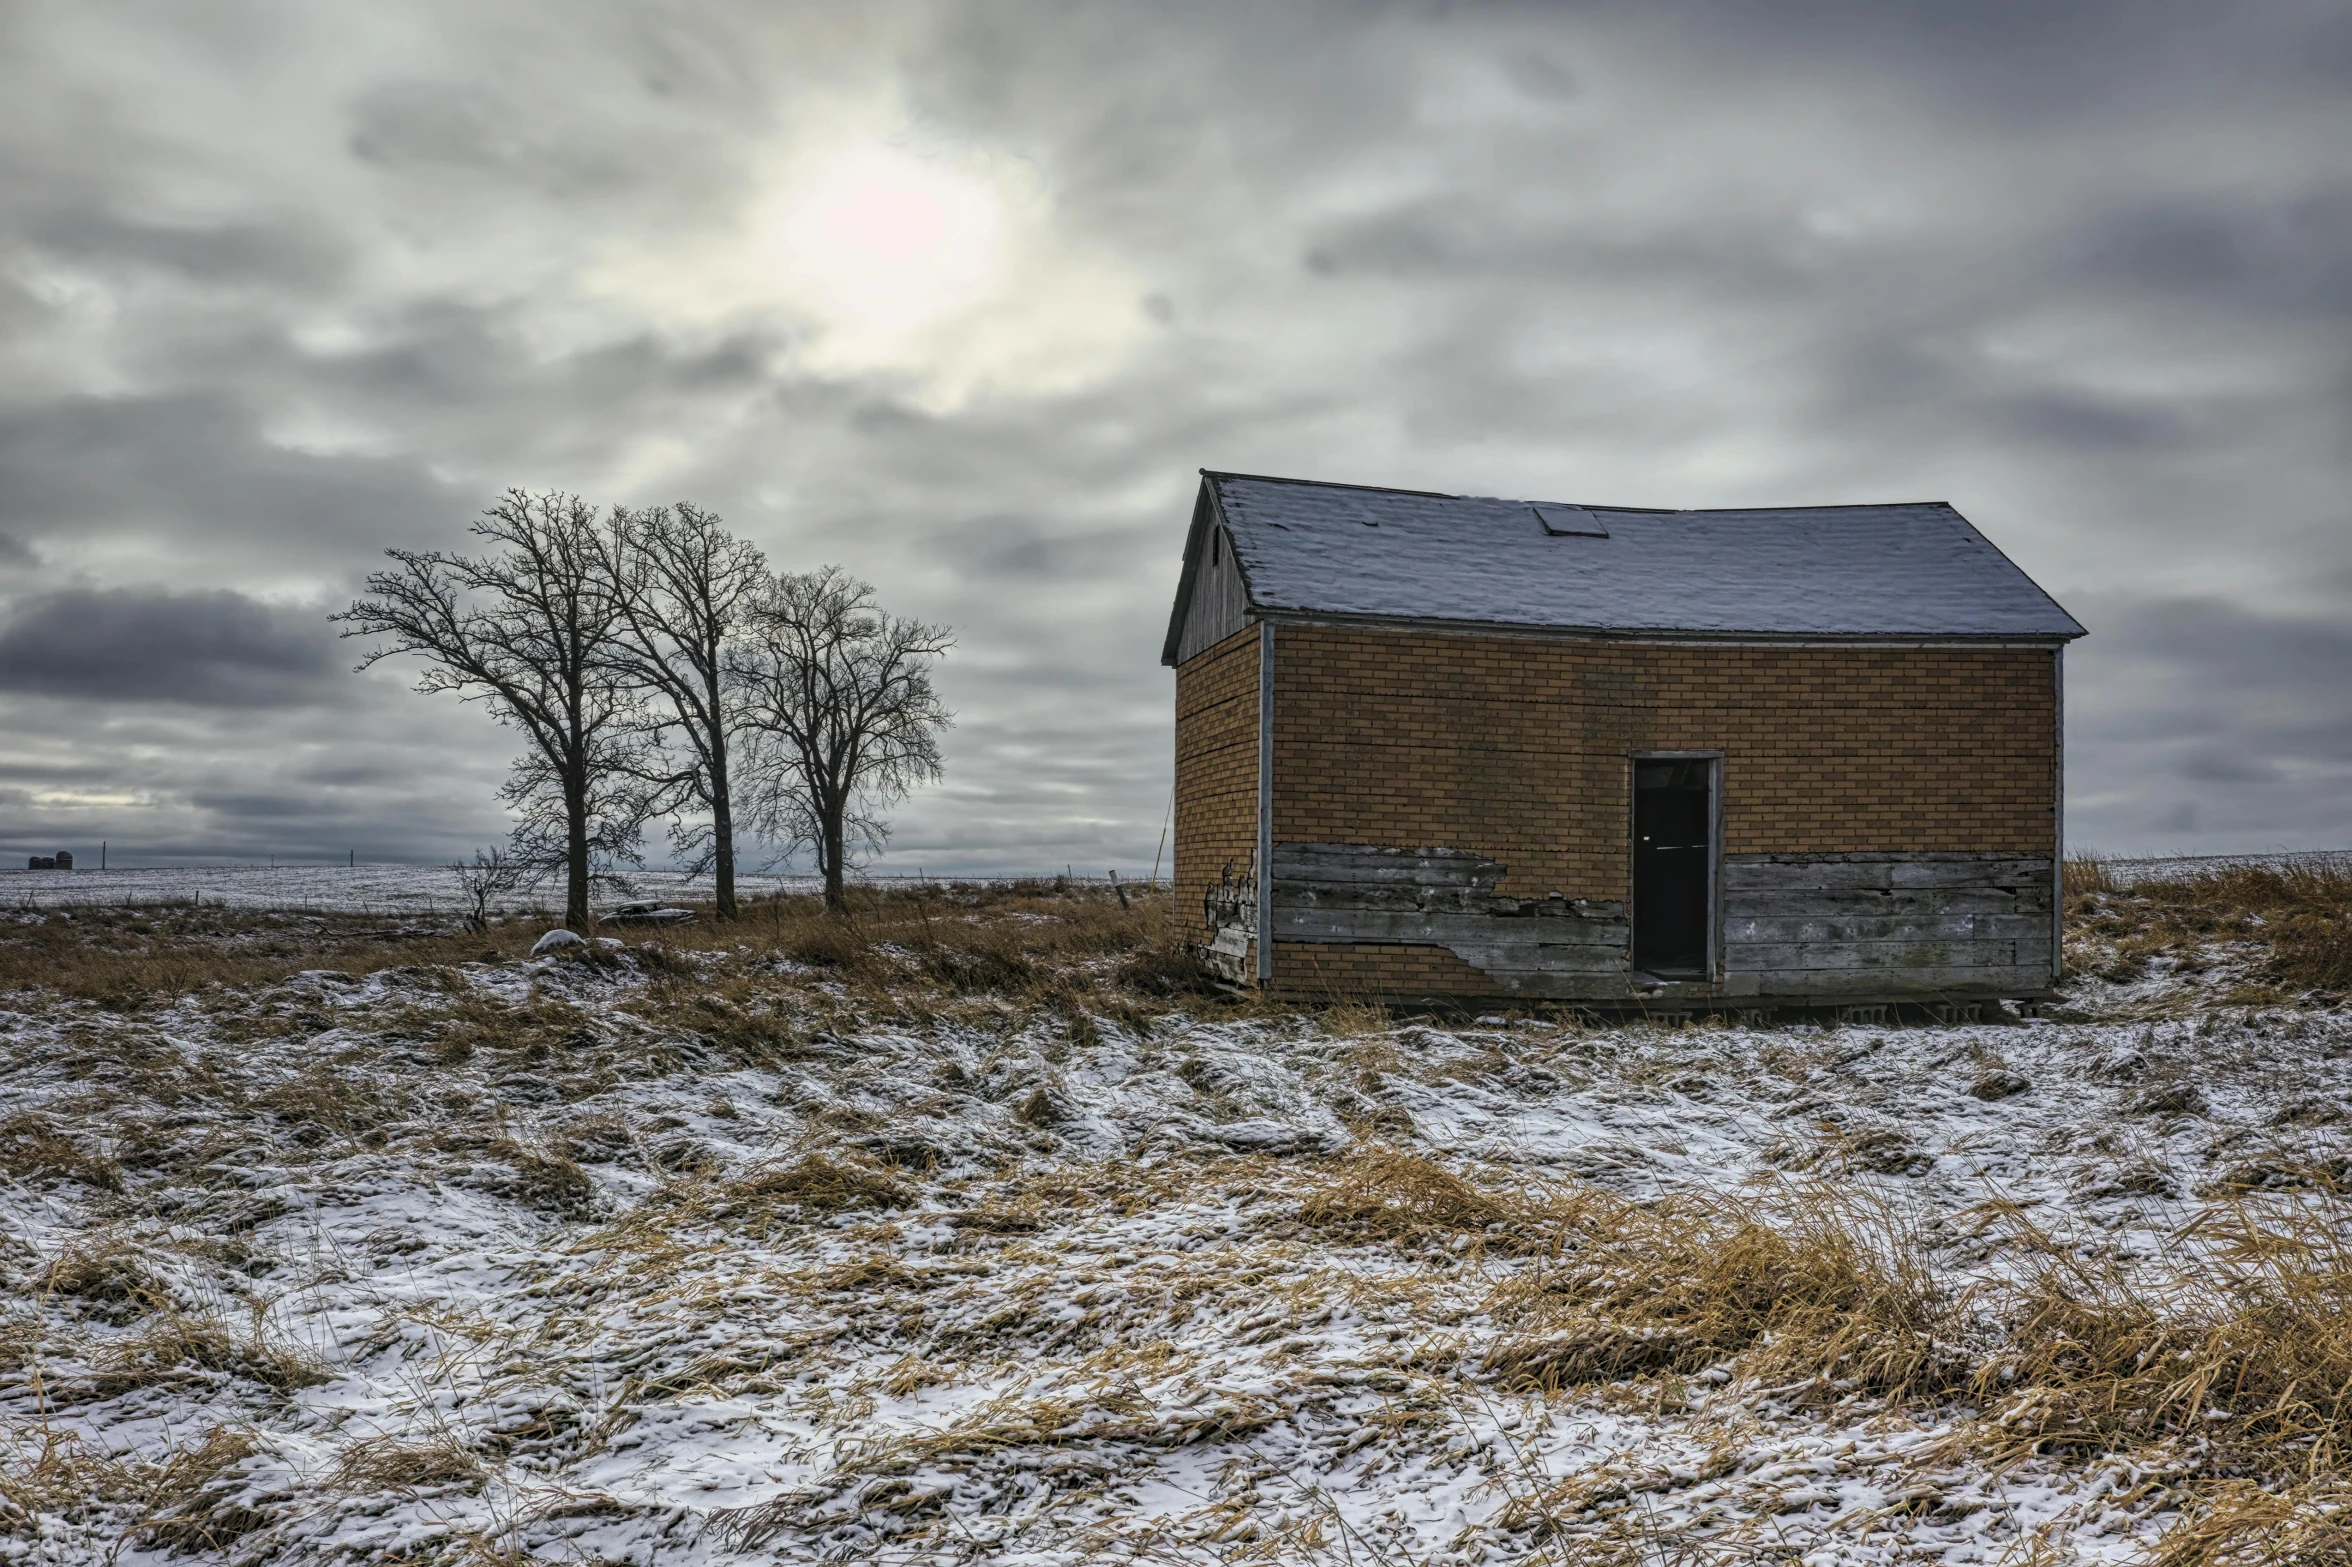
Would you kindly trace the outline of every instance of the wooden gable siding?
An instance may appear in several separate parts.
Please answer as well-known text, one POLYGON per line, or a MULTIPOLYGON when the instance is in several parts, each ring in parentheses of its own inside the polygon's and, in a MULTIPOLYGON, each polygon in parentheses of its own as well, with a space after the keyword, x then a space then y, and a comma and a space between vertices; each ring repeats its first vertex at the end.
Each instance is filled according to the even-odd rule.
POLYGON ((1178 643, 1177 660, 1179 666, 1230 638, 1248 624, 1249 608, 1247 592, 1228 539, 1222 538, 1222 531, 1213 521, 1202 533, 1199 558, 1192 563, 1195 573, 1192 593, 1178 643))

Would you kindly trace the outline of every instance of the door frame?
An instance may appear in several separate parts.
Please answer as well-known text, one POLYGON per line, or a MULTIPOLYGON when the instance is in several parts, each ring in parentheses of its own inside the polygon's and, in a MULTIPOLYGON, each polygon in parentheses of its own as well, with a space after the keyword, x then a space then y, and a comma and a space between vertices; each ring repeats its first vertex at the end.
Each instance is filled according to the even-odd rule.
POLYGON ((1708 762, 1708 827, 1706 944, 1704 983, 1719 984, 1722 978, 1723 946, 1722 870, 1724 854, 1724 751, 1720 749, 1637 749, 1628 753, 1626 775, 1627 794, 1626 819, 1627 961, 1632 973, 1647 972, 1632 967, 1635 957, 1634 933, 1636 877, 1637 764, 1644 761, 1699 760, 1708 762))

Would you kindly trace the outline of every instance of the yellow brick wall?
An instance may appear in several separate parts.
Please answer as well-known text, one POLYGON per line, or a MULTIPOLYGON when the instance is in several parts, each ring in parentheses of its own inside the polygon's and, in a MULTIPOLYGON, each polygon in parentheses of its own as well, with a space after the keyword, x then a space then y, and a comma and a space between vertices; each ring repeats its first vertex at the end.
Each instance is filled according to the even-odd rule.
POLYGON ((1313 1001, 1343 1001, 1368 995, 1425 998, 1492 996, 1498 987, 1483 972, 1447 948, 1427 945, 1276 941, 1273 986, 1285 993, 1313 1001))
MULTIPOLYGON (((1722 751, 1726 853, 1964 852, 2046 854, 2054 850, 2058 716, 2054 658, 2048 649, 1667 646, 1282 625, 1276 632, 1274 700, 1274 839, 1472 850, 1505 864, 1500 893, 1619 901, 1628 897, 1630 752, 1654 750, 1722 751)), ((1256 846, 1257 630, 1253 626, 1177 670, 1176 906, 1180 919, 1197 927, 1202 894, 1226 862, 1246 866, 1256 846)), ((1477 971, 1443 949, 1282 943, 1276 954, 1280 987, 1432 995, 1478 993, 1477 971)))
MULTIPOLYGON (((1503 862, 1502 894, 1619 900, 1629 896, 1630 753, 1641 749, 1722 751, 1725 849, 1728 854, 1929 851, 2046 854, 2054 850, 2058 714, 2054 659, 2049 649, 1750 647, 1575 642, 1288 625, 1277 628, 1274 699, 1274 840, 1467 849, 1503 862)), ((1475 993, 1475 970, 1447 953, 1420 948, 1329 948, 1309 966, 1301 943, 1278 947, 1275 983, 1426 995, 1475 993)))
POLYGON ((1174 910, 1181 924, 1205 937, 1201 900, 1229 860, 1238 876, 1251 862, 1257 842, 1259 644, 1255 626, 1228 638, 1178 667, 1176 681, 1174 910))

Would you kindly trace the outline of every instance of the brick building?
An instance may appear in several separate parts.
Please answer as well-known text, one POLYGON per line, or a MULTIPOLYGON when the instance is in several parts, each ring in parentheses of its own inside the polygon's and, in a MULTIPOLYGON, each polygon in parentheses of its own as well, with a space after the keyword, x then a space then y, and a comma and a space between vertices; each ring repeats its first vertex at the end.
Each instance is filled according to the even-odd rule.
POLYGON ((1970 1001, 2047 994, 2060 963, 2055 896, 2062 837, 2062 649, 2084 630, 1952 508, 1941 503, 1683 512, 1554 505, 1204 472, 1162 661, 1176 668, 1176 905, 1228 977, 1291 994, 1544 999, 1668 1007, 1970 1001))

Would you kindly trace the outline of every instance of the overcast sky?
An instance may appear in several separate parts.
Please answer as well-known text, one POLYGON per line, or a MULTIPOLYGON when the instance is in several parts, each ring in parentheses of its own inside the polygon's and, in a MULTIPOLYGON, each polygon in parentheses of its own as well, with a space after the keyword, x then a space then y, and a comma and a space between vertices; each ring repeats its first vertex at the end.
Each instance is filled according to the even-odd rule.
POLYGON ((1156 660, 1200 466, 1452 491, 1662 507, 1936 499, 1952 501, 2092 629, 2068 659, 2071 837, 2119 853, 2352 844, 2352 4, 2192 0, 1414 5, 402 1, 384 4, 0 0, 0 850, 113 847, 114 859, 443 859, 494 839, 511 734, 391 661, 361 677, 327 623, 389 546, 448 547, 503 486, 560 487, 608 504, 698 500, 795 569, 835 561, 874 581, 890 608, 955 625, 947 780, 900 811, 894 867, 1148 866, 1168 802, 1172 679, 1156 660))

